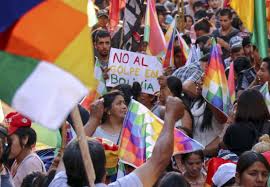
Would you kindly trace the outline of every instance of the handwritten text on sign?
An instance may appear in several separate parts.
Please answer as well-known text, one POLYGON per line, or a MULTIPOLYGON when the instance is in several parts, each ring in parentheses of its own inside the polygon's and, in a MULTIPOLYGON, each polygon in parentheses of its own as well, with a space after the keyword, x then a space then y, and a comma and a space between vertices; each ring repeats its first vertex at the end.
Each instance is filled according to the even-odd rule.
POLYGON ((109 73, 109 78, 106 82, 106 86, 112 87, 116 86, 120 84, 127 84, 132 85, 136 81, 140 83, 142 88, 142 92, 146 93, 153 94, 159 90, 159 86, 157 78, 162 74, 162 64, 158 61, 156 57, 128 51, 112 48, 110 52, 109 65, 110 70, 109 73))

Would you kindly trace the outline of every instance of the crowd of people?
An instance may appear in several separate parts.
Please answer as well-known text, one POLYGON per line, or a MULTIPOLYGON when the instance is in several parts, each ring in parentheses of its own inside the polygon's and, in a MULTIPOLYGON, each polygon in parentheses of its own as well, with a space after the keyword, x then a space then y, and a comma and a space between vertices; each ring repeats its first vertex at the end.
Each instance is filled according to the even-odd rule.
MULTIPOLYGON (((174 67, 164 68, 164 74, 158 78, 160 88, 159 92, 154 94, 144 93, 139 83, 135 82, 131 85, 121 84, 113 88, 107 88, 108 92, 97 99, 86 109, 79 105, 80 112, 84 126, 85 134, 90 137, 87 141, 96 177, 94 182, 97 187, 108 186, 127 186, 131 187, 150 186, 163 187, 167 186, 196 187, 208 186, 221 187, 229 186, 260 187, 270 186, 270 115, 268 105, 260 91, 261 87, 270 80, 270 57, 261 58, 257 47, 251 42, 252 34, 245 28, 243 23, 234 10, 226 6, 222 0, 186 0, 184 8, 184 28, 182 36, 188 46, 194 45, 199 48, 201 53, 197 63, 187 63, 177 35, 174 44, 174 67), (125 175, 120 177, 117 173, 120 167, 117 154, 113 155, 108 149, 111 145, 120 145, 123 123, 131 99, 135 99, 164 121, 164 125, 153 150, 152 156, 142 165, 137 168, 124 164, 125 175), (227 78, 231 67, 234 68, 236 99, 230 111, 229 116, 225 115, 202 96, 202 87, 210 56, 212 39, 221 47, 221 56, 227 78), (174 134, 174 128, 179 129, 206 148, 189 153, 173 155, 174 134), (95 138, 107 139, 109 143, 101 142, 95 138), (108 164, 113 162, 114 171, 110 170, 108 164)), ((56 152, 50 167, 46 170, 43 159, 35 152, 35 145, 37 141, 37 135, 31 126, 31 120, 19 113, 13 112, 6 115, 5 119, 0 126, 0 185, 6 187, 59 187, 71 187, 88 186, 89 182, 85 170, 78 140, 75 138, 56 152)), ((121 48, 122 27, 121 22, 113 33, 109 26, 109 0, 95 0, 98 22, 92 29, 91 35, 95 50, 95 62, 100 64, 104 81, 109 80, 109 57, 111 48, 121 48)), ((172 0, 157 0, 156 9, 159 25, 165 34, 178 11, 178 3, 172 0)), ((146 54, 147 44, 143 39, 144 20, 142 15, 140 27, 137 31, 139 38, 134 33, 132 47, 133 52, 146 54)), ((67 121, 71 126, 75 125, 68 116, 67 121)))

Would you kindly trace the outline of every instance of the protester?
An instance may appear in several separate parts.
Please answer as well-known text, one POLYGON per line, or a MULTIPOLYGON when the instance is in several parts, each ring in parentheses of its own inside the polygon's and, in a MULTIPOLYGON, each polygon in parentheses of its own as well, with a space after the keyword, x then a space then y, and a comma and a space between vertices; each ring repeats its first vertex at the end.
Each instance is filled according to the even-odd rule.
POLYGON ((186 170, 186 171, 183 175, 186 180, 187 180, 191 187, 199 187, 204 185, 206 177, 205 173, 203 171, 204 156, 202 150, 201 150, 189 153, 187 153, 182 155, 182 162, 186 170))
POLYGON ((267 182, 270 170, 270 167, 266 159, 259 153, 258 153, 252 151, 248 151, 250 152, 246 152, 241 155, 237 164, 236 171, 236 183, 241 186, 249 187, 253 187, 258 186, 265 187, 267 182))
POLYGON ((220 11, 220 18, 221 28, 216 30, 211 35, 217 39, 217 43, 222 47, 223 57, 223 58, 227 58, 229 55, 229 42, 232 37, 236 36, 239 32, 240 31, 232 27, 231 23, 232 19, 232 14, 230 9, 225 8, 220 11))
POLYGON ((237 102, 237 107, 235 117, 235 123, 229 126, 223 138, 224 143, 229 150, 240 156, 244 152, 250 150, 254 144, 256 144, 260 136, 266 133, 267 135, 270 131, 270 125, 268 121, 270 118, 269 112, 265 103, 262 95, 256 90, 245 90, 240 96, 237 102), (261 110, 255 110, 259 108, 261 110))
POLYGON ((96 60, 100 64, 103 75, 104 80, 107 80, 108 78, 108 70, 109 72, 108 65, 109 57, 111 45, 111 37, 109 32, 103 29, 99 30, 96 30, 96 32, 94 34, 95 49, 97 53, 96 60))
POLYGON ((31 120, 24 116, 16 112, 12 112, 5 117, 5 121, 8 127, 8 143, 10 147, 9 159, 15 159, 14 163, 12 164, 11 171, 12 178, 14 183, 15 187, 21 186, 24 177, 33 172, 42 172, 46 173, 45 166, 41 160, 32 150, 35 145, 37 137, 36 138, 36 133, 31 127, 31 120))
MULTIPOLYGON (((109 184, 109 186, 128 186, 132 187, 147 186, 152 186, 157 180, 169 163, 173 152, 173 137, 174 125, 177 120, 183 116, 184 112, 184 106, 178 98, 169 97, 166 102, 165 122, 160 135, 157 141, 153 150, 152 156, 140 167, 136 169, 130 174, 116 181, 115 183, 109 184)), ((83 162, 81 154, 79 150, 79 146, 77 141, 74 141, 70 144, 69 144, 64 153, 63 162, 65 167, 65 171, 61 170, 56 175, 49 187, 53 187, 60 186, 65 187, 72 186, 87 186, 88 183, 83 165, 83 162)), ((105 176, 105 157, 104 150, 102 146, 99 142, 95 141, 88 141, 89 150, 92 159, 96 177, 96 181, 95 182, 96 186, 107 186, 103 184, 105 176)))
POLYGON ((113 91, 106 94, 102 97, 103 101, 99 100, 91 106, 91 115, 88 123, 85 127, 86 135, 91 136, 103 138, 107 139, 111 141, 115 144, 118 144, 120 139, 120 133, 121 131, 124 118, 127 111, 127 107, 125 103, 124 96, 120 91, 113 91))

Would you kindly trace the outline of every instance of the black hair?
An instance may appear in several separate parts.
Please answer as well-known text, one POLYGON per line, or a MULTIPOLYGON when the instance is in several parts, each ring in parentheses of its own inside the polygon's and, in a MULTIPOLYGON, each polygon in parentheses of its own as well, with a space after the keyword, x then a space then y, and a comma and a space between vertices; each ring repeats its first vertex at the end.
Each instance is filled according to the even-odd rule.
POLYGON ((99 39, 100 38, 106 38, 107 37, 111 38, 110 34, 107 30, 103 29, 97 29, 97 30, 94 35, 94 42, 97 43, 99 39))
POLYGON ((267 57, 263 58, 263 61, 261 61, 267 63, 267 69, 270 74, 270 57, 267 57))
MULTIPOLYGON (((63 159, 64 164, 66 169, 67 180, 67 184, 72 187, 83 186, 88 186, 88 181, 84 166, 82 157, 78 141, 72 141, 66 148, 64 152, 63 159)), ((104 149, 101 143, 98 142, 94 140, 89 140, 88 143, 89 150, 93 165, 96 177, 95 182, 96 183, 101 183, 106 173, 105 167, 106 159, 104 149)))
POLYGON ((182 83, 180 79, 174 76, 169 76, 167 79, 167 85, 169 89, 173 95, 174 96, 180 98, 183 102, 186 107, 186 109, 189 114, 191 118, 192 124, 192 128, 194 124, 193 125, 194 121, 193 116, 187 104, 183 98, 182 93, 183 95, 182 88, 182 83))
POLYGON ((182 158, 182 163, 185 163, 189 158, 192 154, 198 155, 202 161, 203 163, 204 159, 204 154, 202 150, 198 150, 193 152, 182 154, 181 160, 182 158))
POLYGON ((198 1, 194 3, 192 8, 193 8, 194 11, 196 9, 194 8, 203 7, 204 9, 205 5, 203 2, 199 1, 198 1))
POLYGON ((232 14, 231 9, 227 8, 222 8, 224 9, 221 9, 219 13, 221 17, 222 16, 228 16, 230 20, 232 18, 232 14))
POLYGON ((198 10, 194 15, 195 20, 199 20, 203 18, 207 18, 207 12, 204 10, 198 10))
POLYGON ((192 20, 192 24, 194 24, 194 20, 192 16, 190 15, 184 15, 184 21, 187 22, 187 18, 190 18, 192 20))
POLYGON ((232 26, 237 29, 240 30, 242 25, 243 25, 243 23, 239 17, 234 17, 232 21, 232 26))
POLYGON ((259 153, 252 151, 246 151, 248 152, 244 152, 240 157, 237 163, 236 171, 240 176, 250 167, 256 162, 260 162, 265 166, 268 171, 269 172, 270 172, 270 168, 269 164, 263 155, 259 153))
POLYGON ((22 147, 25 146, 26 148, 30 148, 36 143, 37 137, 35 130, 30 127, 21 127, 17 129, 14 133, 15 134, 19 137, 20 144, 22 147), (23 144, 22 139, 26 137, 27 136, 28 136, 28 140, 26 144, 24 145, 23 144))
POLYGON ((24 178, 22 182, 21 187, 41 187, 45 185, 42 183, 44 183, 46 179, 46 175, 44 173, 40 172, 34 172, 30 174, 29 174, 26 176, 24 178))
POLYGON ((236 74, 239 74, 241 71, 251 68, 251 63, 249 59, 250 58, 244 57, 239 57, 233 62, 234 64, 234 70, 236 74))
POLYGON ((159 182, 158 187, 165 187, 169 186, 174 187, 178 186, 185 187, 190 187, 190 185, 186 180, 180 173, 176 172, 169 172, 167 173, 163 176, 159 182))
MULTIPOLYGON (((114 101, 117 96, 121 96, 124 97, 125 100, 125 96, 121 91, 117 90, 113 90, 113 91, 107 93, 102 96, 102 97, 104 100, 104 109, 110 110, 112 106, 113 101, 114 101)), ((102 119, 102 123, 103 123, 107 120, 108 116, 107 112, 104 112, 102 119)))
POLYGON ((250 37, 246 36, 248 37, 243 37, 242 46, 244 47, 251 44, 250 37))
POLYGON ((123 95, 126 105, 128 106, 131 100, 131 98, 135 99, 136 101, 139 95, 140 95, 142 90, 141 86, 139 82, 134 82, 132 86, 131 86, 127 84, 120 84, 113 88, 115 89, 112 90, 117 90, 121 91, 124 95, 123 95))
POLYGON ((190 36, 187 34, 183 34, 182 37, 185 41, 187 45, 190 45, 192 42, 190 36))
POLYGON ((243 50, 243 47, 241 46, 236 46, 238 47, 231 48, 231 53, 237 53, 241 51, 242 48, 243 50))
POLYGON ((270 119, 270 115, 264 99, 261 93, 258 91, 254 89, 248 89, 243 92, 239 97, 237 103, 237 109, 235 117, 235 122, 244 122, 248 123, 251 122, 256 128, 260 133, 262 131, 263 125, 266 121, 270 119))
POLYGON ((209 20, 214 16, 216 15, 212 12, 207 12, 206 11, 207 15, 208 20, 209 20))
POLYGON ((208 20, 204 19, 200 20, 202 21, 197 22, 194 26, 194 30, 197 31, 201 30, 205 32, 205 33, 209 33, 210 31, 211 25, 208 20))
POLYGON ((212 123, 213 113, 208 104, 204 102, 206 101, 204 99, 201 95, 199 99, 198 97, 198 106, 200 107, 204 104, 206 104, 206 106, 204 110, 203 117, 203 119, 200 127, 200 131, 203 132, 205 131, 213 128, 212 123))

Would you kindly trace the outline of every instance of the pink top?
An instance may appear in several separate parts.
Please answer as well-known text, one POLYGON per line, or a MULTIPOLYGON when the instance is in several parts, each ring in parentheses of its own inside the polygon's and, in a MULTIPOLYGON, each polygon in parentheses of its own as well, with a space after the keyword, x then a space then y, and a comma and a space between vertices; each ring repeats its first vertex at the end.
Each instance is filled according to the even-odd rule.
POLYGON ((38 172, 36 171, 42 172, 46 172, 46 170, 44 164, 37 154, 33 153, 32 153, 25 157, 24 160, 20 163, 22 164, 17 165, 16 159, 14 162, 11 168, 11 173, 12 177, 15 187, 20 187, 24 178, 29 174, 30 174, 33 172, 38 172))

